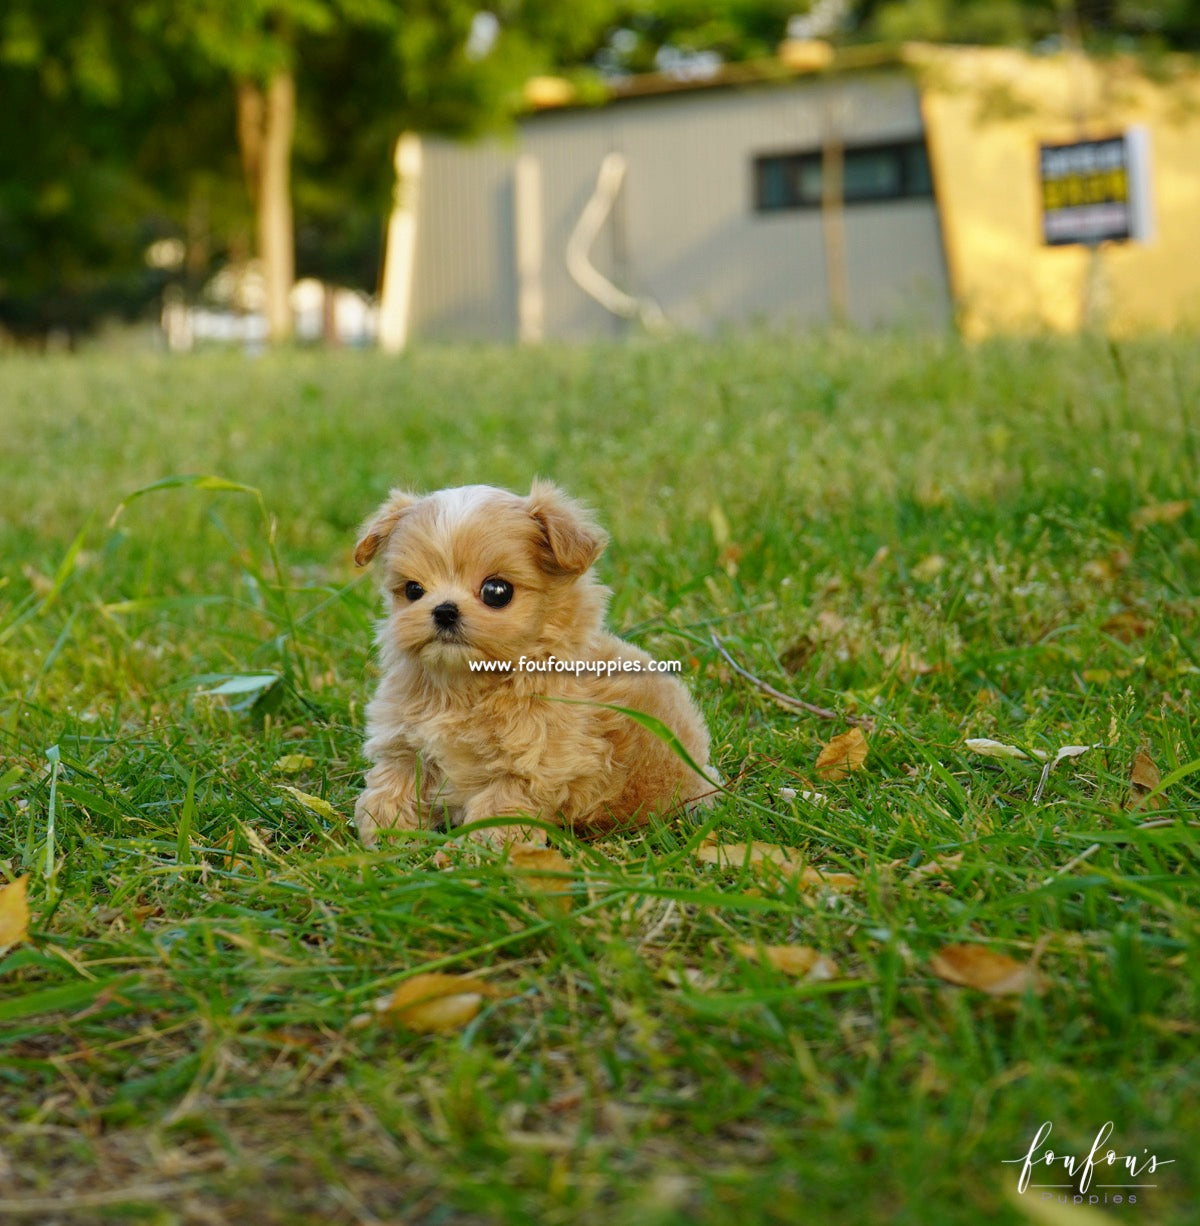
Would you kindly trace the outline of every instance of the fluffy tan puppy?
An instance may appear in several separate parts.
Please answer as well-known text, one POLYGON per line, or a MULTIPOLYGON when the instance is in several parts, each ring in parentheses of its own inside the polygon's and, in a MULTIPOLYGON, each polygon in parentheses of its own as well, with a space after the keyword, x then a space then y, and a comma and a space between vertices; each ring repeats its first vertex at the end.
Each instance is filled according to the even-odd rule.
MULTIPOLYGON (((586 511, 551 484, 538 481, 527 498, 484 485, 449 489, 421 496, 395 490, 364 527, 354 555, 360 566, 381 554, 382 586, 390 608, 376 635, 383 675, 369 708, 365 753, 373 763, 355 808, 362 841, 371 846, 381 829, 467 824, 499 817, 533 816, 587 835, 636 824, 712 795, 713 783, 688 768, 666 744, 625 715, 589 704, 608 703, 652 714, 672 729, 697 764, 707 767, 709 738, 703 719, 680 680, 656 670, 650 655, 604 631, 603 618, 608 594, 590 571, 607 540, 586 511)), ((490 827, 481 834, 498 842, 529 836, 520 826, 490 827)))

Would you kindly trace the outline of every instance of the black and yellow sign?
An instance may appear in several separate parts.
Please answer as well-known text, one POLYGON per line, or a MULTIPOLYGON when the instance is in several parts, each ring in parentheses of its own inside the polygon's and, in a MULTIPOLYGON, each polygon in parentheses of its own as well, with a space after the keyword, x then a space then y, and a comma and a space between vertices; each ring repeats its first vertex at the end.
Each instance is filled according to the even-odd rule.
POLYGON ((1040 146, 1039 153, 1044 242, 1049 245, 1085 244, 1147 238, 1146 212, 1145 137, 1141 129, 1108 138, 1040 146))

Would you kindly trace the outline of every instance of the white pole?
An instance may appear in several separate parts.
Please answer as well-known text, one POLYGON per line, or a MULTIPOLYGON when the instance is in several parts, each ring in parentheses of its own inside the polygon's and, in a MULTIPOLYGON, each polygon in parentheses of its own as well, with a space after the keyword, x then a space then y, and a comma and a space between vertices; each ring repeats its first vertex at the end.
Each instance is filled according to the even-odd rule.
POLYGON ((394 161, 397 178, 393 207, 388 224, 379 317, 379 345, 385 352, 400 353, 406 348, 409 337, 414 279, 417 232, 417 213, 422 166, 422 148, 420 138, 415 133, 405 132, 397 142, 394 161))
POLYGON ((521 343, 538 343, 545 338, 545 302, 543 278, 544 236, 541 165, 538 158, 531 154, 521 154, 516 160, 514 182, 514 210, 517 295, 518 338, 521 343))

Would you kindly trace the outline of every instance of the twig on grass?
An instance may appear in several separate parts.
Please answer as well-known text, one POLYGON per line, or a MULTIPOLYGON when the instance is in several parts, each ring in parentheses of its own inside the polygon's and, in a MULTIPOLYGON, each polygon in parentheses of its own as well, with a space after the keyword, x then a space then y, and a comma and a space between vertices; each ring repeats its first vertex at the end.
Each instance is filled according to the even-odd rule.
POLYGON ((721 655, 734 671, 777 702, 790 707, 802 710, 819 718, 833 720, 841 719, 850 724, 870 728, 874 726, 874 722, 871 718, 839 713, 830 709, 819 706, 780 691, 740 666, 727 650, 722 641, 716 633, 712 633, 710 637, 711 641, 721 655))
POLYGON ((52 1196, 40 1196, 0 1198, 0 1214, 10 1214, 15 1216, 58 1215, 83 1209, 100 1208, 130 1203, 148 1202, 160 1205, 168 1197, 189 1189, 189 1183, 161 1183, 126 1186, 89 1192, 59 1192, 52 1196))
POLYGON ((676 913, 677 907, 675 899, 669 899, 661 916, 644 935, 638 943, 637 949, 639 953, 648 946, 652 945, 666 928, 676 921, 676 913))

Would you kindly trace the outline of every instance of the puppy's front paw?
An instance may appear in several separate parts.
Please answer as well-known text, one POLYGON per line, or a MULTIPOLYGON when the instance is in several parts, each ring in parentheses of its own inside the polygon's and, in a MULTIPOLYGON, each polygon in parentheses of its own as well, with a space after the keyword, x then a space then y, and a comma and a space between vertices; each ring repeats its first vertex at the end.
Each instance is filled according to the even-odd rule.
POLYGON ((517 825, 479 827, 466 831, 466 838, 480 846, 502 849, 507 847, 526 846, 544 847, 546 843, 545 833, 538 828, 517 825))
POLYGON ((420 827, 418 816, 408 797, 385 788, 372 788, 368 787, 357 798, 355 808, 355 821, 362 843, 368 847, 376 846, 380 829, 395 829, 414 830, 420 827))
POLYGON ((464 808, 464 824, 468 826, 500 818, 512 820, 512 824, 483 826, 467 831, 467 838, 484 846, 503 847, 510 844, 529 843, 545 845, 545 834, 537 828, 518 824, 521 817, 545 817, 543 807, 531 796, 519 780, 500 780, 472 797, 464 808))

